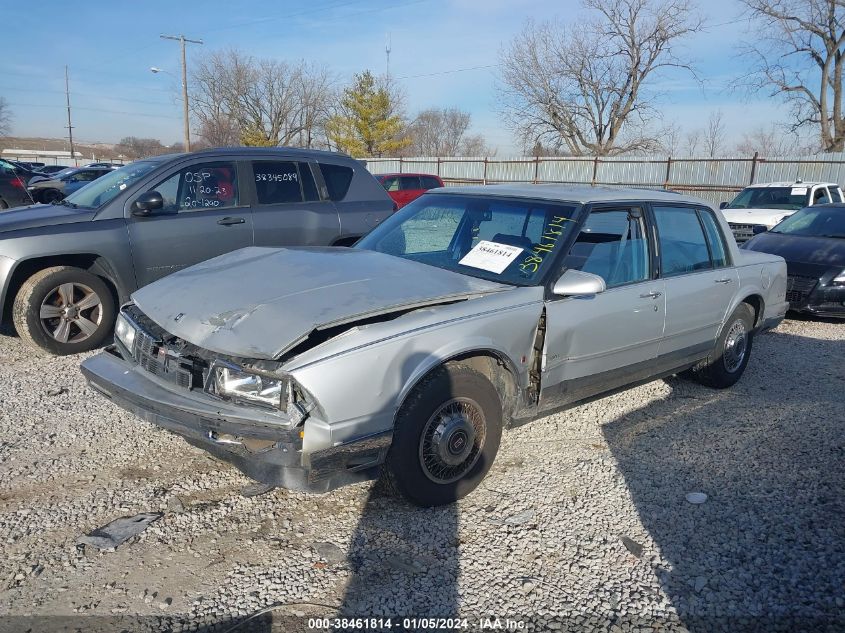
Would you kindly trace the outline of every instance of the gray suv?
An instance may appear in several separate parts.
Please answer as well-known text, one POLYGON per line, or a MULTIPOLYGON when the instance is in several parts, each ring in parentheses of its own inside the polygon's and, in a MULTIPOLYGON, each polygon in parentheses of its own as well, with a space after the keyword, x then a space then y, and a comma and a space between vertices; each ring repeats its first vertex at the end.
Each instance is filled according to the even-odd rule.
POLYGON ((22 339, 54 354, 73 354, 98 347, 112 331, 117 303, 125 301, 133 291, 175 271, 216 256, 248 246, 331 245, 346 247, 390 215, 395 207, 390 197, 360 162, 339 153, 283 148, 228 148, 144 159, 109 173, 67 197, 60 204, 32 206, 0 213, 0 326, 11 321, 22 339))

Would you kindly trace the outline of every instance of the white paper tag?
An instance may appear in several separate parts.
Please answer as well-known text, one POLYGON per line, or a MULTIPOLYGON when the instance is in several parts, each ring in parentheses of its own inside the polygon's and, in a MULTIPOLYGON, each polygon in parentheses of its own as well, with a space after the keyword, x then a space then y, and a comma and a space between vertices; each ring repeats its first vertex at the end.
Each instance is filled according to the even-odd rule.
POLYGON ((791 195, 794 196, 802 196, 807 194, 807 188, 805 187, 793 187, 791 190, 791 195))
POLYGON ((500 274, 508 267, 524 249, 509 245, 482 240, 468 253, 459 262, 460 264, 500 274))

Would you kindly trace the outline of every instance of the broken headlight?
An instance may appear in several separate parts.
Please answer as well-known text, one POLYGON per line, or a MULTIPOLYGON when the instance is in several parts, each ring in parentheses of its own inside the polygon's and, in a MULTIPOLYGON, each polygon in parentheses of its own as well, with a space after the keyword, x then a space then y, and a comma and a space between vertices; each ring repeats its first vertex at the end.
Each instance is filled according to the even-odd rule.
POLYGON ((213 393, 224 398, 250 402, 285 410, 291 398, 291 384, 289 378, 255 371, 233 365, 220 363, 215 363, 212 369, 212 374, 207 388, 213 393))
POLYGON ((271 408, 284 412, 294 424, 299 424, 305 419, 311 407, 300 401, 291 377, 240 366, 225 361, 218 361, 213 364, 206 386, 206 391, 217 396, 228 400, 271 408))
POLYGON ((125 317, 123 313, 119 313, 116 320, 115 327, 115 338, 122 343, 131 355, 134 350, 134 344, 137 330, 133 323, 129 319, 125 317))

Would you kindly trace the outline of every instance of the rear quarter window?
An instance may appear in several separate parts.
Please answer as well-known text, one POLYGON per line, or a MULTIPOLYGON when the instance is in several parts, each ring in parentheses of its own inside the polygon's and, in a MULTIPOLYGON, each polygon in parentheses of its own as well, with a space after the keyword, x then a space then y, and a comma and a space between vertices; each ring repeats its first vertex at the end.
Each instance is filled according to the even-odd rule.
POLYGON ((327 163, 322 163, 320 166, 329 196, 332 201, 340 201, 345 197, 349 189, 354 173, 352 168, 346 166, 327 163))

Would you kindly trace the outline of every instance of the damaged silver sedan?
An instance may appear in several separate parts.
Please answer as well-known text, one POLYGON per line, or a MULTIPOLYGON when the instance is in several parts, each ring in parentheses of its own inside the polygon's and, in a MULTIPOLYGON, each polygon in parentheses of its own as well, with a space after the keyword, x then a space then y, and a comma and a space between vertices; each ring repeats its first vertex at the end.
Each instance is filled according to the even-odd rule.
POLYGON ((737 381, 747 365, 755 332, 777 325, 785 314, 785 263, 779 257, 738 250, 722 217, 704 201, 664 192, 583 187, 515 186, 447 188, 428 193, 387 220, 352 248, 246 248, 180 271, 135 292, 119 314, 114 345, 81 365, 90 384, 117 404, 232 463, 256 481, 302 490, 323 491, 383 473, 389 485, 413 503, 429 506, 452 502, 473 490, 492 466, 503 429, 613 390, 682 371, 713 387, 728 387, 737 381))

